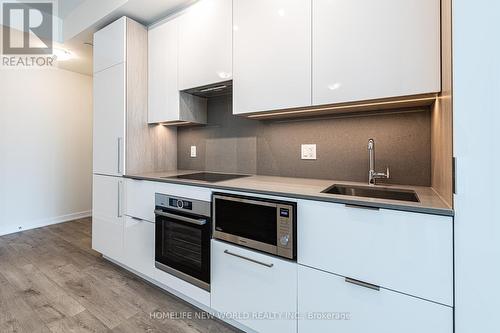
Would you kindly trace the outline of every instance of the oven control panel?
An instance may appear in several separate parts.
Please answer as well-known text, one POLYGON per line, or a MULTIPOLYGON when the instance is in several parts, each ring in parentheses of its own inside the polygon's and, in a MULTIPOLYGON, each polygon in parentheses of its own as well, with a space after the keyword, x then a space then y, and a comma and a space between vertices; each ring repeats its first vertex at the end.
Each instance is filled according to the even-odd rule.
POLYGON ((155 193, 155 206, 159 209, 165 209, 169 210, 185 212, 191 214, 206 216, 211 217, 211 203, 209 202, 194 199, 190 198, 185 198, 173 196, 167 194, 155 193))
POLYGON ((191 201, 183 200, 175 198, 169 198, 169 207, 179 208, 181 209, 192 210, 192 208, 193 206, 191 201))

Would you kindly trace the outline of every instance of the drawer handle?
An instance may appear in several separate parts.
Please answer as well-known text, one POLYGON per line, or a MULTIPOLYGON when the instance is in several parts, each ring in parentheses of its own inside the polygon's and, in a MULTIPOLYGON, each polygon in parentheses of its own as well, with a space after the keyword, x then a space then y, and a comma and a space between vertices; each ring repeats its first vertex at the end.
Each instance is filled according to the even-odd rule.
POLYGON ((269 268, 273 267, 275 265, 271 263, 266 263, 250 258, 234 253, 233 253, 228 250, 224 250, 225 255, 226 254, 240 258, 254 263, 265 266, 269 268))
POLYGON ((365 282, 358 280, 346 277, 345 280, 345 282, 373 290, 380 291, 380 287, 376 285, 365 282))
POLYGON ((381 209, 377 207, 366 206, 350 204, 345 204, 345 207, 352 208, 362 209, 371 210, 375 210, 377 211, 381 209))

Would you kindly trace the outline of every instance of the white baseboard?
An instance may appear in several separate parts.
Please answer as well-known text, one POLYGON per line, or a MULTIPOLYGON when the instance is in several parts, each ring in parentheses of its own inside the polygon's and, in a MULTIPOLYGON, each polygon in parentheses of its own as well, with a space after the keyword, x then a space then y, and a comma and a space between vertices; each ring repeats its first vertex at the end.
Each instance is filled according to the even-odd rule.
POLYGON ((0 227, 0 236, 14 233, 38 228, 70 221, 90 217, 92 213, 91 209, 90 211, 86 211, 68 214, 55 217, 37 220, 33 221, 28 221, 26 224, 22 224, 17 226, 13 225, 4 227, 4 228, 0 227))

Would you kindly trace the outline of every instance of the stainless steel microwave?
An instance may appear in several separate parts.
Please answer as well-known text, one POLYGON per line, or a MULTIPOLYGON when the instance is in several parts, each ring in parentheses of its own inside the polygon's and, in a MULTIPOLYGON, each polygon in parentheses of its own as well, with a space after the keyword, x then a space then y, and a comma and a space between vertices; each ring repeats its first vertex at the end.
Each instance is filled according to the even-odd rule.
POLYGON ((296 260, 297 251, 296 240, 296 203, 283 201, 221 193, 214 193, 212 205, 213 229, 213 238, 229 242, 289 259, 296 260))

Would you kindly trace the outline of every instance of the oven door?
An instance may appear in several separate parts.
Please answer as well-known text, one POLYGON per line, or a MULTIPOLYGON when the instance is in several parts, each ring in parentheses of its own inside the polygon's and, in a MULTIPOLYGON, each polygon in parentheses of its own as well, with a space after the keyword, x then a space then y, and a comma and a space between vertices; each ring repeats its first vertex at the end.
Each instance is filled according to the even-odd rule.
POLYGON ((211 226, 209 218, 189 214, 181 213, 166 209, 157 207, 155 211, 156 218, 155 237, 155 255, 156 267, 186 281, 206 290, 210 290, 210 238, 211 226))

